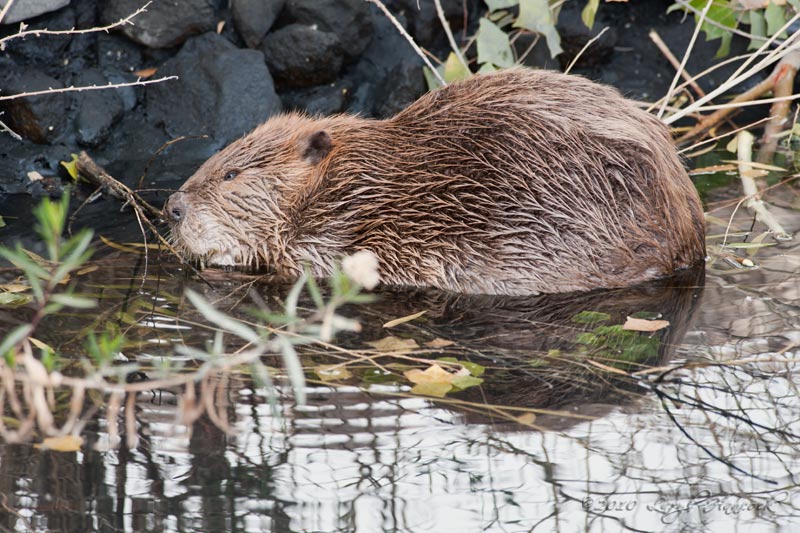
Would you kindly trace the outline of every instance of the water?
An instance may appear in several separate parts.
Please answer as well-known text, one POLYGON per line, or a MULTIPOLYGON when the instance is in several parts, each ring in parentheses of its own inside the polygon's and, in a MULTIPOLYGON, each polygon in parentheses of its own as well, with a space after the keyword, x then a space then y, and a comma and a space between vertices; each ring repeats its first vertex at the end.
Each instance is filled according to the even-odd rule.
MULTIPOLYGON (((792 531, 800 526, 800 374, 800 245, 797 240, 765 248, 719 253, 718 246, 735 202, 709 199, 713 217, 709 223, 709 250, 713 259, 705 272, 693 272, 638 288, 581 295, 527 298, 462 297, 430 291, 383 291, 375 304, 347 307, 342 313, 361 320, 362 332, 338 336, 335 344, 351 349, 349 354, 316 345, 300 352, 308 371, 308 405, 296 407, 285 381, 271 394, 255 385, 245 372, 213 380, 213 405, 227 432, 205 414, 190 426, 183 425, 175 389, 140 394, 135 407, 136 447, 116 446, 104 416, 90 416, 81 452, 44 451, 30 444, 0 445, 0 531, 73 532, 160 531, 345 531, 482 532, 563 531, 792 531), (485 366, 484 383, 436 401, 411 394, 403 370, 427 366, 410 359, 448 356, 485 366), (669 321, 671 326, 651 334, 624 334, 609 328, 642 311, 669 321), (418 347, 399 359, 378 356, 367 343, 390 335, 416 340, 418 347), (340 383, 323 383, 313 371, 321 365, 339 363, 353 357, 340 383), (425 310, 424 316, 387 331, 381 326, 388 320, 425 310), (424 344, 437 338, 454 344, 432 348, 424 344), (741 267, 741 257, 754 261, 755 268, 741 267)), ((142 256, 101 247, 98 269, 78 276, 80 289, 101 297, 101 310, 60 315, 42 326, 41 338, 65 353, 78 355, 87 330, 110 320, 120 325, 133 342, 122 351, 150 376, 161 357, 177 358, 171 346, 177 342, 202 347, 214 332, 181 296, 187 286, 201 292, 219 308, 242 317, 254 291, 271 306, 285 296, 286 289, 224 273, 207 286, 151 251, 145 272, 142 256)), ((790 232, 800 229, 795 191, 783 189, 773 195, 777 214, 790 232)), ((749 231, 752 221, 742 210, 735 215, 732 231, 749 231)), ((25 318, 25 309, 0 314, 1 324, 25 318)), ((280 359, 267 357, 264 363, 279 368, 280 359)), ((756 224, 748 240, 763 232, 756 224)), ((230 352, 237 345, 226 336, 230 352)))

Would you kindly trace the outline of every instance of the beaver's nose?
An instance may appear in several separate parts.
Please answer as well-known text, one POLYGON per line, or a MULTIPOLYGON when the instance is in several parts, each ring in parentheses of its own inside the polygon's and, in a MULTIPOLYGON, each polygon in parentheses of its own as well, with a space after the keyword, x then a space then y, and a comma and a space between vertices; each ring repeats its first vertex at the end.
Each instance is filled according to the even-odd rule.
POLYGON ((184 216, 186 211, 185 194, 181 192, 177 192, 169 197, 164 207, 164 212, 167 219, 172 222, 177 222, 184 216))

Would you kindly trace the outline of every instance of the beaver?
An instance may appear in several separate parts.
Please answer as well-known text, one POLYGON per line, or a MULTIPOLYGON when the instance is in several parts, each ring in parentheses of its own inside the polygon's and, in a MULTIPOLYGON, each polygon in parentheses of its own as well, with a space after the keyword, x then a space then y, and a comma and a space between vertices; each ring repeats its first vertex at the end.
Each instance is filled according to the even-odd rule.
POLYGON ((465 293, 519 295, 629 286, 703 262, 705 254, 702 205, 665 126, 614 89, 571 74, 518 68, 476 76, 430 92, 391 118, 378 120, 343 114, 317 118, 294 112, 275 116, 206 161, 164 205, 177 251, 210 265, 268 268, 280 277, 298 277, 307 267, 314 276, 330 276, 343 256, 362 250, 372 251, 378 259, 381 282, 392 285, 425 286, 465 293))

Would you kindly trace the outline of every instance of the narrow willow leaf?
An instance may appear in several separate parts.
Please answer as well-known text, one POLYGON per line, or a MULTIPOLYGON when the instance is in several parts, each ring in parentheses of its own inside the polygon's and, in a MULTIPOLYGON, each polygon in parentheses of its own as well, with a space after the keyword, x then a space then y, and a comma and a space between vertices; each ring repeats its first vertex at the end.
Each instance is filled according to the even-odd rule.
POLYGON ((257 344, 261 343, 261 337, 252 329, 243 323, 224 314, 216 309, 200 295, 188 288, 185 294, 190 301, 206 319, 212 322, 224 330, 228 331, 249 342, 257 344))
POLYGON ((0 345, 0 355, 4 355, 32 332, 32 325, 28 324, 24 324, 17 327, 4 337, 0 345))
POLYGON ((306 402, 305 379, 301 363, 294 347, 287 337, 279 337, 282 350, 282 354, 285 368, 294 392, 296 401, 298 405, 305 405, 306 402))
POLYGON ((297 306, 299 297, 306 282, 307 276, 305 272, 293 286, 286 298, 285 309, 286 314, 290 317, 297 317, 297 306))
POLYGON ((50 299, 54 302, 69 307, 80 309, 90 309, 97 306, 97 301, 93 299, 67 294, 53 294, 50 299))

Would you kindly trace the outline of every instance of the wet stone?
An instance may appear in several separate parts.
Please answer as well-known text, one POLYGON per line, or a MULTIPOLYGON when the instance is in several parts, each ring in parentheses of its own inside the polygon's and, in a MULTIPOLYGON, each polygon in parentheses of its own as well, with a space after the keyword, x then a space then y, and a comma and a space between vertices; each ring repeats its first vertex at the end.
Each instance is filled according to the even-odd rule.
POLYGON ((232 0, 231 7, 235 28, 249 48, 255 48, 259 45, 278 17, 284 6, 285 0, 232 0))
MULTIPOLYGON (((122 33, 137 43, 153 48, 164 48, 179 45, 192 35, 200 34, 213 29, 216 22, 211 0, 173 0, 168 2, 162 1, 150 3, 146 11, 136 16, 133 24, 126 24, 121 29, 122 33)), ((114 23, 129 16, 143 5, 142 0, 108 0, 102 12, 102 20, 104 24, 114 23)))
POLYGON ((213 145, 219 147, 246 133, 281 109, 281 103, 275 91, 272 78, 265 64, 263 54, 257 50, 239 49, 224 38, 214 33, 209 33, 188 40, 178 54, 166 62, 159 70, 159 76, 177 75, 179 79, 148 86, 146 92, 146 107, 148 119, 151 123, 163 126, 170 136, 208 134, 215 141, 213 145))
MULTIPOLYGON (((77 111, 76 124, 78 143, 84 146, 95 146, 102 142, 108 135, 112 127, 122 116, 125 110, 122 98, 117 89, 107 89, 79 92, 74 94, 73 98, 75 102, 77 111)), ((92 69, 83 72, 75 78, 73 85, 78 86, 107 85, 110 80, 98 70, 92 69)))
POLYGON ((304 111, 313 116, 324 116, 344 111, 349 101, 353 88, 353 84, 347 80, 340 80, 334 83, 303 89, 294 90, 281 94, 281 98, 286 108, 295 110, 304 111))
POLYGON ((292 24, 267 35, 261 47, 270 71, 278 85, 285 88, 314 86, 333 81, 341 70, 343 62, 342 57, 342 45, 336 34, 324 31, 315 26, 309 26, 302 24, 292 24))
POLYGON ((341 44, 342 51, 347 55, 348 59, 353 59, 364 51, 372 38, 373 30, 368 3, 361 0, 287 0, 285 10, 287 16, 291 21, 310 26, 317 25, 322 31, 335 33, 341 44))
MULTIPOLYGON (((13 24, 18 22, 25 21, 43 14, 55 11, 69 4, 71 0, 27 0, 23 1, 15 1, 11 8, 2 20, 2 24, 13 24)), ((8 0, 0 0, 0 10, 6 5, 8 0)))
POLYGON ((111 34, 99 33, 96 45, 98 66, 115 70, 131 72, 139 68, 142 62, 142 54, 138 46, 125 38, 115 34, 111 34))
MULTIPOLYGON (((4 112, 2 119, 4 123, 21 136, 38 144, 51 143, 62 133, 65 125, 66 96, 62 93, 13 99, 0 103, 0 111, 4 112)), ((38 70, 27 68, 19 68, 10 72, 8 76, 0 81, 0 92, 6 95, 10 95, 63 87, 62 83, 38 70)))

